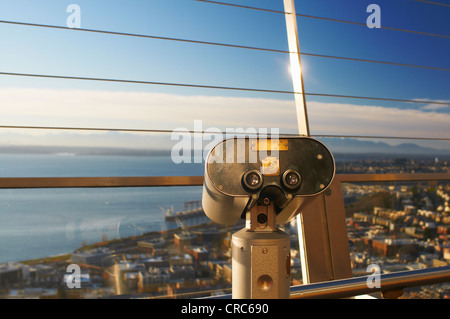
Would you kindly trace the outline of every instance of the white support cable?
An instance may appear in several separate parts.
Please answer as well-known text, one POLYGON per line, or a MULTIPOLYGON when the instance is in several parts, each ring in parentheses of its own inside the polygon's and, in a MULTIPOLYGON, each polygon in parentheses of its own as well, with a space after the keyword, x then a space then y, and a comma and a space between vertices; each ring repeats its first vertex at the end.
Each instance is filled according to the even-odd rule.
MULTIPOLYGON (((299 43, 297 21, 295 11, 295 5, 294 0, 284 0, 285 16, 287 32, 287 38, 290 52, 296 52, 290 54, 291 74, 293 83, 294 91, 302 93, 301 95, 295 95, 296 110, 298 125, 298 131, 300 135, 310 136, 308 117, 306 103, 306 99, 304 94, 304 86, 301 65, 301 60, 299 43)), ((300 213, 296 215, 299 248, 299 254, 302 273, 302 279, 305 284, 309 283, 309 272, 307 258, 306 246, 304 241, 305 237, 303 233, 303 227, 304 225, 302 217, 304 214, 300 213)))
POLYGON ((294 0, 284 0, 284 5, 286 13, 285 15, 287 34, 287 38, 289 47, 290 67, 294 92, 300 93, 295 95, 295 99, 297 119, 299 135, 310 136, 309 123, 308 118, 304 85, 301 64, 301 60, 299 43, 297 21, 295 13, 295 9, 294 0))

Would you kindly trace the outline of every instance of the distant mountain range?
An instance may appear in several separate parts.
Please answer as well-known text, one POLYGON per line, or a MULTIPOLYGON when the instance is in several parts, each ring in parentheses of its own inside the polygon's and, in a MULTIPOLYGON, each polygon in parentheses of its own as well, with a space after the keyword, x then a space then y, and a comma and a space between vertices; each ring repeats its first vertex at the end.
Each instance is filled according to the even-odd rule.
POLYGON ((366 154, 368 155, 373 154, 399 156, 403 155, 416 156, 427 156, 431 157, 440 156, 450 156, 450 150, 432 148, 430 147, 425 147, 412 143, 404 143, 393 146, 383 142, 363 141, 351 138, 319 138, 332 152, 334 154, 366 154))
MULTIPOLYGON (((336 158, 343 157, 362 157, 371 156, 396 157, 400 156, 421 157, 432 157, 441 156, 450 158, 450 150, 438 149, 429 147, 425 147, 412 143, 405 143, 393 146, 383 142, 363 141, 351 138, 318 138, 329 148, 336 158)), ((22 146, 18 145, 6 146, 0 146, 0 153, 19 154, 45 154, 100 155, 114 155, 143 156, 170 156, 172 147, 176 142, 172 141, 172 143, 167 143, 165 148, 153 149, 149 149, 110 147, 85 147, 63 146, 22 146)))

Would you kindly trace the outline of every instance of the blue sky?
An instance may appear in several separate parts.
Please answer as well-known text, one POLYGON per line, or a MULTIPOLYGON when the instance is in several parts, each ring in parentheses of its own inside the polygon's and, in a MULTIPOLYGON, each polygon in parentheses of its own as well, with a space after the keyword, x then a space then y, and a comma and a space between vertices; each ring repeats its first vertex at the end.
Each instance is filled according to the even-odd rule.
MULTIPOLYGON (((281 132, 296 132, 294 98, 292 94, 263 93, 118 83, 30 78, 0 75, 0 125, 92 127, 154 129, 192 128, 194 120, 203 120, 204 127, 279 127, 281 132)), ((292 83, 289 72, 288 54, 190 43, 24 26, 0 23, 0 72, 58 75, 208 85, 292 91, 292 83)), ((69 15, 66 10, 70 4, 78 4, 81 10, 81 28, 206 41, 283 50, 288 50, 285 22, 283 14, 188 0, 104 1, 98 0, 0 1, 0 20, 64 26, 69 15)), ((444 6, 411 0, 339 0, 296 0, 296 12, 300 14, 365 23, 368 4, 378 4, 381 9, 381 26, 430 33, 436 36, 385 29, 370 29, 366 26, 298 16, 300 50, 305 53, 384 61, 450 69, 450 2, 439 0, 444 6)), ((420 99, 450 103, 450 72, 446 71, 323 58, 303 55, 302 59, 305 92, 401 99, 420 99)), ((441 104, 425 104, 309 96, 307 100, 312 134, 449 137, 450 106, 441 104)), ((130 145, 126 138, 109 137, 95 132, 69 132, 68 131, 0 130, 0 144, 56 144, 70 141, 75 145, 101 144, 109 146, 130 145)), ((235 0, 223 2, 283 11, 283 0, 235 0)), ((147 136, 133 136, 137 148, 148 143, 147 136)), ((449 142, 432 143, 438 147, 450 148, 449 142)))

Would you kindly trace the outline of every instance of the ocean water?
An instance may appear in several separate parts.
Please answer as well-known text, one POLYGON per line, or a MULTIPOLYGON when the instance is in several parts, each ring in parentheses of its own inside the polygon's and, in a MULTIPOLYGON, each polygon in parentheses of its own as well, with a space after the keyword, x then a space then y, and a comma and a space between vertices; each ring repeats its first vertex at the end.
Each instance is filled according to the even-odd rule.
MULTIPOLYGON (((158 231, 167 229, 174 226, 163 221, 167 209, 181 210, 185 201, 201 200, 202 187, 190 187, 75 188, 61 189, 0 189, 0 263, 5 262, 19 261, 73 252, 82 245, 137 235, 150 231, 158 231)), ((98 177, 107 176, 198 176, 203 175, 203 164, 174 164, 169 157, 131 156, 76 156, 69 154, 41 155, 19 154, 0 154, 0 177, 69 177, 92 176, 98 177)))

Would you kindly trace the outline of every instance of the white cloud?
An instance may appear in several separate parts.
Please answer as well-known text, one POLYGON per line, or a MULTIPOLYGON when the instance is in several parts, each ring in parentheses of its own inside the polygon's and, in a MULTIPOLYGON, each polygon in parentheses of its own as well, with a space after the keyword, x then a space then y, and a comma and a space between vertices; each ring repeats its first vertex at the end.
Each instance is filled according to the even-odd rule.
MULTIPOLYGON (((103 128, 140 129, 171 130, 178 128, 194 129, 194 120, 203 120, 202 129, 214 127, 221 129, 242 127, 267 128, 280 128, 281 132, 296 133, 297 125, 294 100, 285 100, 215 96, 188 96, 141 92, 121 92, 85 90, 70 90, 11 88, 1 88, 0 93, 0 125, 103 128)), ((450 114, 420 109, 402 109, 373 106, 333 103, 309 102, 307 106, 311 130, 312 134, 391 136, 450 138, 450 114)), ((75 143, 77 136, 81 144, 101 143, 102 137, 107 137, 109 146, 123 144, 127 145, 125 134, 89 131, 15 130, 0 130, 0 143, 26 143, 26 136, 35 135, 33 143, 53 144, 58 140, 75 143), (84 133, 84 139, 79 135, 84 133)), ((145 140, 144 134, 135 140, 145 140)))
POLYGON ((36 89, 11 89, 0 89, 0 112, 2 125, 14 125, 72 127, 92 127, 115 128, 172 130, 179 127, 192 128, 194 120, 202 120, 207 127, 286 127, 295 128, 297 122, 292 117, 295 113, 293 102, 267 99, 203 96, 187 96, 139 92, 125 92, 36 89))
MULTIPOLYGON (((432 111, 446 109, 450 108, 450 105, 438 104, 426 104, 425 106, 421 107, 421 109, 426 110, 430 110, 432 111)), ((437 100, 433 102, 445 103, 450 104, 450 100, 437 100)))
POLYGON ((433 112, 427 112, 417 109, 406 109, 390 108, 378 106, 371 106, 331 103, 309 102, 308 107, 309 118, 312 134, 336 134, 349 135, 411 137, 450 138, 450 131, 449 127, 450 119, 450 114, 433 112))

